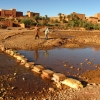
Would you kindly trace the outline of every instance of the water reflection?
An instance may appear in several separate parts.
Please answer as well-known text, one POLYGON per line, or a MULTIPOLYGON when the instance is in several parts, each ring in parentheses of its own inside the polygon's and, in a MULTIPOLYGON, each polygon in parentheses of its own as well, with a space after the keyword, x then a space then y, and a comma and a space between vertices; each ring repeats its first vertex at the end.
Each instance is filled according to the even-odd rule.
POLYGON ((45 49, 44 54, 44 55, 46 59, 49 55, 49 52, 46 50, 45 49))
MULTIPOLYGON (((42 55, 38 53, 41 53, 37 50, 34 50, 34 60, 37 62, 39 58, 39 55, 42 55)), ((43 50, 43 52, 42 52, 45 58, 48 58, 49 54, 48 50, 43 50)))
POLYGON ((39 57, 38 50, 35 50, 34 53, 34 59, 37 61, 39 57))
POLYGON ((100 53, 100 48, 93 48, 93 51, 98 52, 100 53))
POLYGON ((46 57, 46 60, 49 56, 49 50, 35 50, 31 51, 23 50, 18 50, 19 53, 23 55, 27 58, 28 58, 29 61, 33 61, 37 62, 41 59, 45 59, 46 57))

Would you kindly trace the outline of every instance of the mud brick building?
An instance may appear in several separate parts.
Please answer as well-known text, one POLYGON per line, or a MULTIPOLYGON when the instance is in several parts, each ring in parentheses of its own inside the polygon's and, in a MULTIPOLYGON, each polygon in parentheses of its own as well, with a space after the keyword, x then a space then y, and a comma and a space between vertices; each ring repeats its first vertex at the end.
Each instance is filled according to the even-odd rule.
POLYGON ((36 15, 39 16, 40 16, 40 13, 38 13, 27 11, 27 15, 28 17, 32 17, 36 15))
POLYGON ((85 14, 82 14, 74 12, 71 14, 73 14, 77 15, 80 19, 85 20, 86 19, 85 14))
POLYGON ((87 17, 87 19, 86 17, 87 21, 94 23, 95 25, 96 23, 100 24, 100 13, 98 13, 93 16, 87 17))
POLYGON ((87 21, 91 22, 95 24, 96 23, 98 23, 98 18, 97 17, 89 16, 91 17, 87 17, 87 21))
POLYGON ((98 14, 93 15, 98 18, 99 21, 100 19, 100 13, 96 13, 98 14))
POLYGON ((0 9, 0 17, 22 17, 23 16, 23 12, 16 11, 16 9, 12 9, 8 10, 0 9))
MULTIPOLYGON (((74 14, 77 15, 80 19, 85 20, 86 20, 85 14, 75 13, 77 12, 73 12, 70 14, 74 14)), ((60 20, 59 17, 60 16, 56 17, 50 17, 50 20, 58 20, 59 21, 60 20)), ((67 15, 68 16, 69 15, 61 14, 62 18, 66 17, 65 18, 65 20, 68 21, 67 15)))

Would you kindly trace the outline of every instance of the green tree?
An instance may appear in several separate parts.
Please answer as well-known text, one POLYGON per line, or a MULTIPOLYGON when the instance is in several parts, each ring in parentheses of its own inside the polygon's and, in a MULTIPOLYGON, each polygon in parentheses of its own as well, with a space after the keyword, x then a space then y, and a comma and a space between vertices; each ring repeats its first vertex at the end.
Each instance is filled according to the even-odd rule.
POLYGON ((48 18, 48 16, 46 14, 45 17, 46 21, 48 18))
POLYGON ((20 21, 21 23, 21 19, 20 18, 17 19, 19 23, 20 21))
POLYGON ((44 21, 40 24, 42 25, 43 25, 43 26, 48 24, 46 20, 42 20, 44 21))
POLYGON ((37 23, 39 19, 39 16, 37 15, 35 15, 34 18, 37 23))
POLYGON ((50 19, 46 14, 45 16, 45 20, 50 21, 50 19))
POLYGON ((42 20, 43 17, 41 16, 40 15, 38 19, 41 20, 42 20))
POLYGON ((80 18, 74 13, 71 14, 67 16, 68 20, 79 20, 80 18))
POLYGON ((45 20, 45 17, 42 17, 42 20, 45 20))
POLYGON ((60 13, 58 14, 60 21, 62 21, 62 13, 60 13))
POLYGON ((57 19, 53 21, 56 23, 59 23, 58 19, 57 19))
POLYGON ((62 21, 63 23, 67 23, 67 22, 64 18, 62 21))
POLYGON ((71 15, 69 15, 67 17, 69 21, 71 19, 71 15))
POLYGON ((66 17, 65 14, 63 18, 65 21, 66 17))
POLYGON ((100 29, 100 25, 96 24, 94 24, 94 28, 95 30, 99 30, 100 29))
POLYGON ((23 19, 19 22, 22 23, 24 23, 26 25, 32 25, 33 21, 30 19, 23 19))
POLYGON ((51 23, 54 23, 54 21, 55 20, 51 19, 51 23))

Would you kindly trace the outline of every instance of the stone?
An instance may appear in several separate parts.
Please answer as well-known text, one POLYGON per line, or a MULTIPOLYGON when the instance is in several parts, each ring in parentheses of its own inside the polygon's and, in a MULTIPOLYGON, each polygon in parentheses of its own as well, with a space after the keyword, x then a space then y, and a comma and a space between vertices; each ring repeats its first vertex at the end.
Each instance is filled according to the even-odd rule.
POLYGON ((20 65, 22 65, 26 64, 28 59, 26 58, 22 58, 20 62, 20 65))
POLYGON ((44 67, 40 65, 36 65, 30 70, 35 72, 38 73, 42 73, 42 70, 44 70, 44 67))
POLYGON ((47 70, 43 70, 42 72, 42 76, 46 77, 47 78, 51 78, 53 76, 54 72, 48 69, 47 70))
POLYGON ((67 78, 66 77, 64 74, 60 73, 54 73, 52 78, 54 81, 58 81, 58 82, 63 80, 67 78))
POLYGON ((86 63, 89 65, 92 63, 89 61, 86 63))
POLYGON ((0 100, 4 100, 3 97, 0 97, 0 100))
POLYGON ((89 61, 89 59, 87 58, 84 60, 89 61))
POLYGON ((12 49, 8 49, 4 51, 8 54, 10 54, 10 53, 12 49))
POLYGON ((4 46, 5 45, 0 45, 0 49, 1 51, 5 51, 6 50, 4 46))
POLYGON ((70 78, 68 78, 63 81, 61 83, 75 89, 83 88, 83 87, 82 83, 78 80, 70 78))
POLYGON ((21 60, 25 57, 22 55, 18 55, 17 58, 17 60, 21 60))
POLYGON ((25 67, 30 68, 34 66, 34 62, 27 62, 26 64, 25 62, 25 67))
POLYGON ((17 58, 17 56, 21 55, 18 53, 16 53, 12 56, 15 58, 17 58))
POLYGON ((54 88, 50 87, 49 90, 50 91, 54 92, 54 88))
POLYGON ((41 74, 42 79, 51 79, 51 77, 47 76, 46 76, 43 74, 41 74))
POLYGON ((72 66, 70 66, 70 68, 75 68, 72 66))
POLYGON ((11 50, 10 53, 11 57, 12 56, 18 52, 15 50, 11 50))
POLYGON ((25 81, 26 80, 23 76, 22 80, 25 81))

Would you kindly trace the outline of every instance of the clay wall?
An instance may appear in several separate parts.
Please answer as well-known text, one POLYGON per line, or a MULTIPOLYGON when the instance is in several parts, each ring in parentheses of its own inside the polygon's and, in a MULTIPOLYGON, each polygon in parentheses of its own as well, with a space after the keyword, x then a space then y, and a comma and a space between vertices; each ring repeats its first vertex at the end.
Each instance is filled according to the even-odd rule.
POLYGON ((58 20, 59 22, 59 17, 50 17, 50 20, 58 20))
POLYGON ((27 13, 28 17, 32 17, 36 15, 39 16, 40 16, 40 13, 38 13, 27 11, 27 13))
POLYGON ((16 17, 16 9, 12 9, 10 10, 1 10, 1 16, 4 17, 8 17, 13 16, 11 17, 16 17))
POLYGON ((0 21, 0 24, 1 22, 3 26, 4 25, 8 27, 12 27, 13 25, 14 24, 10 21, 0 21))
POLYGON ((23 12, 16 12, 16 17, 22 17, 23 16, 23 12))
POLYGON ((80 19, 85 20, 85 14, 82 14, 74 12, 71 14, 76 14, 80 19))
POLYGON ((100 21, 100 13, 98 13, 93 16, 97 17, 100 21))
POLYGON ((90 17, 89 16, 88 21, 94 23, 98 23, 98 18, 96 17, 90 17))

